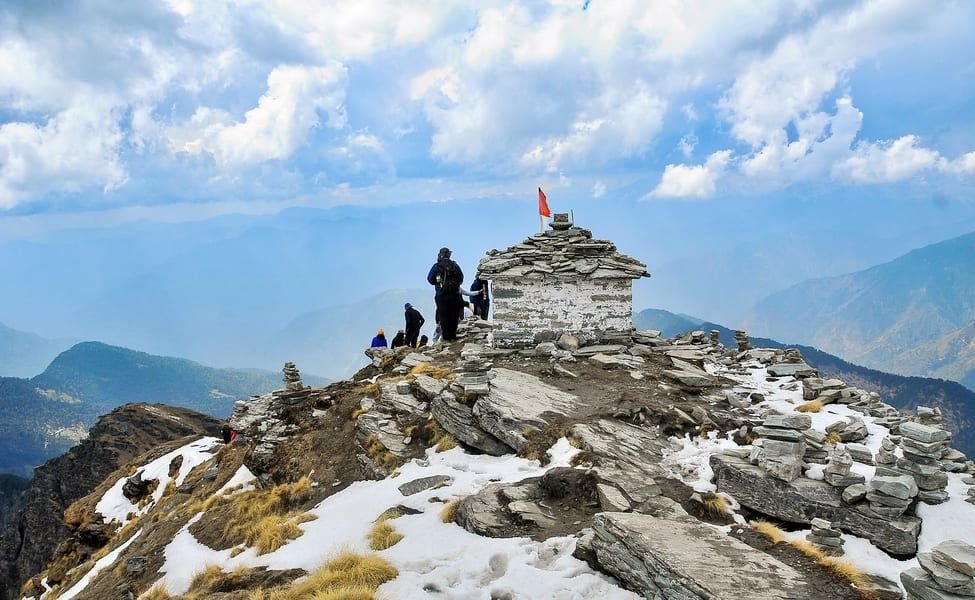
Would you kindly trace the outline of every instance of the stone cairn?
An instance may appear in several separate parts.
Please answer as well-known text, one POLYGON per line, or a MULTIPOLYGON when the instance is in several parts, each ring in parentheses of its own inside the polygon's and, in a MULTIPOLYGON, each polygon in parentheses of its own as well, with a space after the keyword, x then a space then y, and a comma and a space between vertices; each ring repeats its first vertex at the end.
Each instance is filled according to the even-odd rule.
POLYGON ((877 474, 898 474, 912 477, 920 491, 918 495, 920 501, 930 504, 939 504, 949 499, 946 490, 948 479, 946 471, 941 462, 942 456, 949 450, 950 433, 938 427, 912 422, 904 422, 898 428, 901 435, 900 445, 903 456, 896 460, 896 467, 879 469, 877 474))
POLYGON ((824 379, 817 377, 810 377, 802 380, 804 400, 811 401, 816 400, 825 405, 835 403, 848 405, 854 411, 877 418, 876 423, 889 428, 894 427, 906 419, 893 407, 880 401, 879 394, 848 386, 840 379, 824 379))
POLYGON ((745 330, 735 330, 735 337, 739 352, 744 352, 752 349, 749 339, 745 330))
POLYGON ((289 361, 285 363, 282 370, 283 374, 283 381, 285 385, 285 390, 290 391, 299 391, 305 388, 301 379, 299 371, 294 363, 289 361))
POLYGON ((805 452, 802 459, 808 464, 819 464, 823 465, 827 464, 829 455, 828 445, 829 441, 825 434, 814 429, 810 428, 803 432, 805 440, 805 452))
POLYGON ((879 516, 894 519, 904 514, 914 501, 919 491, 914 479, 906 475, 889 476, 877 475, 869 483, 866 498, 872 511, 879 516))
POLYGON ((807 534, 805 539, 825 553, 834 556, 839 556, 845 554, 842 547, 845 542, 841 536, 841 531, 832 527, 832 522, 819 518, 813 518, 811 522, 811 533, 807 534))
POLYGON ((765 470, 770 476, 789 482, 796 480, 802 473, 806 442, 804 432, 811 427, 812 421, 811 416, 806 414, 770 414, 764 420, 762 425, 754 428, 753 432, 762 437, 753 443, 750 461, 765 470))
POLYGON ((890 468, 891 465, 895 465, 897 459, 895 453, 899 436, 896 437, 889 435, 882 440, 881 447, 878 451, 875 457, 875 463, 890 468))
POLYGON ((710 342, 714 345, 720 345, 720 334, 719 330, 710 330, 709 334, 710 336, 710 342))
POLYGON ((493 363, 485 361, 479 354, 471 353, 464 353, 458 371, 455 381, 455 384, 461 387, 466 395, 471 396, 487 395, 491 389, 489 384, 491 377, 490 371, 493 363))
POLYGON ((865 478, 862 474, 850 471, 854 461, 844 444, 836 444, 830 454, 829 462, 824 471, 824 478, 827 483, 834 487, 843 489, 855 485, 864 483, 865 478))
POLYGON ((920 567, 913 567, 901 573, 900 579, 907 593, 908 600, 951 600, 975 596, 975 546, 960 540, 947 540, 934 547, 930 553, 918 552, 917 559, 920 567))

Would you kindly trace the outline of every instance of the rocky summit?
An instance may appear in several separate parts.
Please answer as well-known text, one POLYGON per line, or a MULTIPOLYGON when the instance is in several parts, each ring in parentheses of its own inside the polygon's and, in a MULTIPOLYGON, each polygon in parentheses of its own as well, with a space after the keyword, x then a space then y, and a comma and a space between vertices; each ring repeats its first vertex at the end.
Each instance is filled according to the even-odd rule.
POLYGON ((932 410, 901 414, 875 395, 838 380, 824 380, 794 351, 754 348, 743 331, 731 349, 703 330, 667 340, 657 332, 620 331, 612 344, 570 335, 514 349, 492 346, 492 324, 472 318, 461 323, 458 341, 419 349, 369 349, 370 364, 352 378, 319 388, 303 385, 296 365, 285 364, 283 389, 238 402, 229 423, 239 434, 231 444, 200 436, 152 450, 115 471, 66 512, 71 542, 25 584, 23 597, 52 599, 159 598, 218 599, 334 597, 377 598, 557 598, 751 599, 960 598, 975 595, 973 463, 956 450, 932 410), (344 569, 367 564, 376 572, 353 592, 339 586, 344 569))

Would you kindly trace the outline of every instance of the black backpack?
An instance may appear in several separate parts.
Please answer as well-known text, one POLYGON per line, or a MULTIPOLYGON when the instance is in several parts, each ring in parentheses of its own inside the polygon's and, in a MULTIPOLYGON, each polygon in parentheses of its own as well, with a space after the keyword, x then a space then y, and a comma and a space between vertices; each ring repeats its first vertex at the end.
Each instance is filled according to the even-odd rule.
POLYGON ((441 290, 448 293, 459 293, 462 282, 459 269, 457 265, 454 261, 447 259, 440 264, 440 272, 441 290))

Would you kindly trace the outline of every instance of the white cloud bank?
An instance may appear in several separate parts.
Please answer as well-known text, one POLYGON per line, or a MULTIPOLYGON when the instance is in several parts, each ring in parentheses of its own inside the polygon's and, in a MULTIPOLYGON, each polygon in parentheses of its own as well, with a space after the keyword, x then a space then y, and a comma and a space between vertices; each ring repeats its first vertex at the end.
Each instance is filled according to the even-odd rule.
POLYGON ((431 176, 484 177, 510 181, 557 174, 581 181, 600 180, 604 167, 649 177, 662 172, 651 197, 709 197, 723 186, 749 181, 772 187, 821 178, 857 185, 901 181, 923 176, 968 177, 975 173, 975 152, 949 157, 936 147, 940 140, 908 123, 882 140, 862 138, 863 109, 856 106, 856 70, 893 48, 905 48, 963 22, 975 27, 975 9, 970 3, 925 3, 918 0, 864 0, 851 4, 812 0, 778 3, 642 0, 588 3, 511 1, 414 3, 401 0, 311 3, 296 1, 173 0, 167 3, 88 0, 69 10, 18 1, 0 6, 0 207, 9 208, 57 195, 90 193, 124 203, 167 167, 199 177, 186 188, 212 181, 241 181, 274 174, 304 181, 307 189, 343 185, 342 176, 354 173, 366 186, 396 173, 403 162, 431 176), (702 148, 710 155, 703 164, 693 164, 702 148), (673 164, 674 153, 688 164, 673 164))

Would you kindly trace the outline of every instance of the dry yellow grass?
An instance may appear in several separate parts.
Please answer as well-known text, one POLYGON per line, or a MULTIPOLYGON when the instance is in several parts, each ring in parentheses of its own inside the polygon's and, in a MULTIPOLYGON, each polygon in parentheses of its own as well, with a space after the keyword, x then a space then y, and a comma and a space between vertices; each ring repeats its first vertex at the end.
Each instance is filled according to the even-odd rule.
POLYGON ((398 576, 398 572, 393 566, 378 555, 361 555, 347 550, 326 563, 307 577, 289 587, 268 591, 260 590, 253 593, 249 600, 374 600, 376 589, 384 583, 398 576))
POLYGON ((835 445, 842 442, 840 435, 836 432, 829 432, 826 436, 826 444, 835 445))
POLYGON ((173 600, 172 595, 171 597, 163 584, 157 584, 139 597, 139 600, 173 600))
POLYGON ((214 583, 224 578, 226 573, 217 565, 210 565, 193 577, 190 586, 190 591, 198 591, 212 588, 214 583))
POLYGON ((405 537, 399 532, 389 523, 384 519, 375 523, 368 535, 369 545, 372 550, 378 551, 385 550, 393 546, 402 540, 405 537))
POLYGON ((731 513, 730 505, 725 497, 709 491, 702 496, 702 502, 705 513, 713 517, 729 516, 731 513))
POLYGON ((410 371, 410 375, 415 377, 421 375, 427 375, 436 379, 452 380, 454 377, 454 373, 449 369, 436 366, 431 363, 425 362, 416 366, 410 371))
POLYGON ((849 561, 828 555, 807 540, 791 540, 789 544, 819 565, 832 571, 838 576, 853 585, 861 589, 867 586, 867 575, 855 565, 849 561))
POLYGON ((822 410, 823 406, 822 402, 818 400, 814 400, 805 403, 797 407, 796 410, 797 412, 810 413, 818 413, 822 410))
POLYGON ((785 541, 785 532, 775 525, 766 521, 754 521, 749 525, 756 531, 764 535, 775 544, 777 544, 785 541))
POLYGON ((453 522, 458 508, 462 498, 451 500, 451 501, 445 504, 440 513, 440 518, 443 523, 448 523, 453 522))
POLYGON ((444 433, 437 441, 435 448, 436 452, 444 452, 452 449, 458 447, 458 440, 452 435, 448 433, 444 433))
POLYGON ((234 538, 243 540, 246 545, 256 548, 259 554, 265 554, 276 550, 291 540, 304 534, 298 525, 317 518, 311 514, 298 511, 298 507, 311 497, 313 490, 310 481, 306 476, 293 483, 274 486, 273 488, 240 493, 229 497, 220 496, 216 501, 229 502, 232 508, 232 515, 225 527, 226 533, 234 538))
POLYGON ((388 471, 391 471, 398 467, 404 462, 398 457, 387 449, 376 436, 371 435, 366 439, 365 448, 367 454, 375 463, 388 471))
POLYGON ((354 410, 351 414, 350 420, 356 421, 358 417, 367 412, 367 410, 362 408, 361 408, 354 410))

